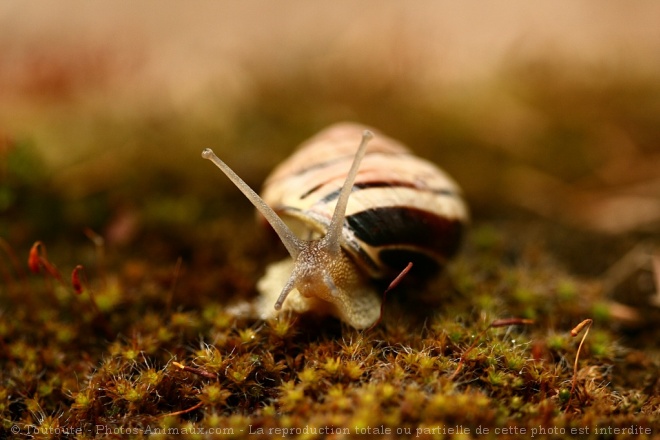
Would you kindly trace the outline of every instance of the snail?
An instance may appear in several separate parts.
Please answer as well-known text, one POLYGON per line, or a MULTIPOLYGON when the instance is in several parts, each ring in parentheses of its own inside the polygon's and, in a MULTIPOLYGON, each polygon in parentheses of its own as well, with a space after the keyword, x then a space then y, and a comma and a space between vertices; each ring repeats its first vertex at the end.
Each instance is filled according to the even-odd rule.
POLYGON ((261 295, 256 305, 257 313, 264 319, 276 316, 280 311, 289 310, 299 313, 310 312, 333 315, 355 328, 368 328, 380 318, 382 292, 378 290, 377 281, 392 279, 411 261, 418 276, 432 274, 456 253, 468 215, 459 187, 449 176, 429 161, 416 157, 402 144, 371 129, 354 123, 338 123, 327 128, 302 144, 297 151, 277 167, 265 181, 262 198, 209 149, 202 151, 202 157, 211 161, 224 172, 254 205, 272 227, 292 257, 269 266, 257 286, 261 295))

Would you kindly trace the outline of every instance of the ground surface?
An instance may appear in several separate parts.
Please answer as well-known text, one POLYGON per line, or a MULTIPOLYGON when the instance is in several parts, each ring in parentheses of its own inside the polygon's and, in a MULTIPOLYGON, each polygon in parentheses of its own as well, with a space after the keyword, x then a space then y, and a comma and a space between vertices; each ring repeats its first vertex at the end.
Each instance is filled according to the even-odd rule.
POLYGON ((621 9, 588 2, 557 11, 516 7, 479 20, 479 8, 456 9, 434 3, 413 10, 380 1, 313 8, 292 1, 270 12, 253 6, 177 7, 95 9, 89 5, 66 12, 24 2, 0 6, 0 416, 0 437, 18 434, 58 438, 187 433, 247 437, 341 438, 363 434, 392 439, 400 433, 429 438, 585 438, 650 438, 660 436, 660 363, 658 318, 660 187, 660 98, 656 4, 643 2, 621 9), (249 205, 217 170, 199 157, 202 149, 210 146, 255 188, 295 146, 321 128, 340 119, 373 125, 445 168, 463 187, 473 216, 461 252, 442 277, 423 287, 403 287, 388 295, 381 324, 369 331, 356 331, 332 319, 290 316, 265 322, 237 313, 256 297, 255 285, 267 265, 284 254, 260 227, 249 205), (593 322, 571 337, 571 329, 589 319, 593 322))

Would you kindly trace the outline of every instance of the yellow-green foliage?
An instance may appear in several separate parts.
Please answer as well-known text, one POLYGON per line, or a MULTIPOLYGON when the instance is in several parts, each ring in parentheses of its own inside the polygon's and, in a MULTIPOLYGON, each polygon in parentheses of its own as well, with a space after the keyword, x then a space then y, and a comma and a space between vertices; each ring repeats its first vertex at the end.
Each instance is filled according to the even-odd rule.
MULTIPOLYGON (((504 248, 483 245, 483 231, 478 226, 474 234, 480 241, 475 247, 469 238, 465 257, 454 265, 451 276, 466 289, 436 308, 421 311, 405 297, 415 296, 415 290, 403 291, 387 300, 383 322, 374 330, 356 331, 330 319, 288 316, 265 322, 230 314, 224 301, 205 291, 198 292, 194 308, 169 310, 168 303, 196 291, 202 272, 178 278, 176 292, 169 288, 172 278, 163 286, 160 299, 139 293, 150 280, 130 288, 97 280, 96 297, 107 295, 102 289, 113 289, 116 298, 111 309, 90 309, 84 295, 52 304, 41 300, 53 286, 51 280, 30 275, 28 282, 4 286, 0 327, 3 331, 1 404, 3 429, 40 430, 44 433, 81 429, 85 436, 122 431, 135 434, 187 432, 215 428, 235 438, 250 434, 295 433, 307 426, 309 438, 323 438, 318 428, 382 434, 384 438, 395 438, 397 430, 426 436, 476 433, 478 429, 527 429, 542 426, 567 430, 581 426, 623 428, 631 424, 657 429, 658 397, 653 392, 660 369, 655 353, 624 347, 611 321, 596 320, 580 357, 576 388, 571 395, 572 367, 579 341, 568 334, 572 326, 588 315, 600 291, 549 264, 501 268, 477 286, 461 278, 479 275, 481 261, 495 258, 504 248), (493 320, 516 315, 528 309, 542 310, 535 323, 486 329, 493 320), (569 308, 563 303, 577 297, 582 300, 569 308), (489 292, 493 300, 472 302, 489 292), (535 277, 549 283, 534 285, 535 277)), ((497 233, 503 241, 507 233, 497 233)))

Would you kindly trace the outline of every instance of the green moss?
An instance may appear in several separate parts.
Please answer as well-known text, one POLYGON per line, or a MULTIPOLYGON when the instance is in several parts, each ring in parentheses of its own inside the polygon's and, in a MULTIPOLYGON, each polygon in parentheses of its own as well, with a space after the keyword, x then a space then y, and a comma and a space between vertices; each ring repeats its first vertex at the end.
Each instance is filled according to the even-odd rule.
MULTIPOLYGON (((243 176, 256 186, 275 160, 287 151, 322 122, 309 99, 318 85, 312 76, 302 76, 294 96, 278 82, 256 84, 258 107, 246 107, 232 133, 221 134, 198 121, 188 120, 178 127, 161 114, 127 127, 101 116, 87 124, 99 131, 98 148, 110 151, 124 137, 136 142, 135 162, 116 159, 128 176, 117 188, 103 187, 90 196, 76 196, 74 189, 44 185, 46 173, 35 149, 22 141, 11 153, 0 194, 0 230, 18 250, 1 253, 0 269, 0 437, 5 438, 12 426, 49 428, 130 427, 157 430, 150 438, 166 438, 168 430, 222 429, 222 438, 243 438, 255 429, 350 428, 350 434, 388 429, 433 438, 475 437, 494 438, 495 428, 553 428, 655 426, 659 404, 657 378, 660 374, 657 328, 641 318, 633 331, 617 320, 599 274, 608 268, 590 246, 578 250, 583 231, 557 232, 557 218, 545 223, 512 208, 504 180, 506 171, 503 145, 493 144, 488 123, 412 101, 402 90, 387 97, 388 105, 372 105, 383 90, 373 90, 346 107, 354 90, 343 90, 334 106, 375 124, 388 120, 381 108, 397 108, 404 119, 382 128, 405 131, 431 158, 438 143, 450 169, 462 174, 476 217, 459 258, 447 267, 448 279, 389 294, 382 322, 375 329, 356 331, 332 319, 287 315, 263 322, 245 313, 256 294, 255 284, 267 263, 282 256, 282 251, 257 232, 249 207, 189 162, 200 150, 191 139, 217 142, 234 136, 238 155, 247 144, 266 145, 263 160, 247 162, 255 174, 243 176), (52 259, 64 274, 83 261, 90 288, 76 296, 69 285, 40 274, 28 274, 24 261, 32 242, 43 232, 52 259), (586 317, 595 320, 581 351, 575 378, 573 368, 582 334, 572 338, 569 331, 586 317), (79 232, 90 225, 109 238, 99 250, 79 232), (493 320, 531 317, 535 322, 489 328, 493 320), (443 434, 438 427, 471 428, 471 434, 443 434), (490 434, 475 434, 477 427, 490 429, 490 434)), ((601 105, 587 106, 582 99, 595 93, 599 102, 607 96, 556 83, 542 73, 542 87, 526 74, 514 87, 522 106, 531 105, 545 120, 511 148, 537 141, 554 149, 529 150, 507 166, 539 165, 537 170, 555 170, 567 183, 598 160, 600 143, 602 124, 579 125, 592 111, 603 112, 601 105), (586 105, 567 107, 561 97, 586 105), (574 150, 581 160, 566 165, 574 150)), ((657 84, 638 94, 647 105, 642 112, 621 94, 612 96, 634 115, 619 128, 614 117, 606 125, 631 137, 625 141, 651 150, 657 137, 657 114, 648 96, 658 98, 657 84)), ((634 237, 623 237, 606 259, 611 263, 634 237)), ((94 188, 94 172, 78 186, 94 188)), ((321 438, 325 435, 301 433, 297 438, 321 438)), ((615 240, 608 236, 597 242, 605 247, 615 240)), ((91 430, 78 437, 103 436, 91 430)))
POLYGON ((563 280, 558 283, 556 288, 557 294, 559 301, 570 302, 575 300, 578 296, 578 292, 577 287, 573 281, 569 280, 563 280))

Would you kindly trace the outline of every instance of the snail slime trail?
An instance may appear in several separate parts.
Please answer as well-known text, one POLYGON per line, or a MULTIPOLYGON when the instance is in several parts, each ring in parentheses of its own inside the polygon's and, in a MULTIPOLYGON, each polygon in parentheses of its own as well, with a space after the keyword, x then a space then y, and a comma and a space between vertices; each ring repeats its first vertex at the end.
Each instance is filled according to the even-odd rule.
POLYGON ((270 265, 257 285, 260 295, 255 305, 259 318, 268 319, 284 311, 333 315, 357 329, 368 328, 380 318, 382 292, 378 291, 374 280, 392 280, 412 262, 416 277, 431 276, 457 252, 468 217, 468 211, 458 186, 447 174, 430 162, 415 156, 402 144, 368 127, 353 123, 338 123, 327 128, 305 142, 267 177, 261 197, 208 148, 202 152, 202 157, 211 161, 238 187, 269 223, 288 251, 290 258, 270 265))

